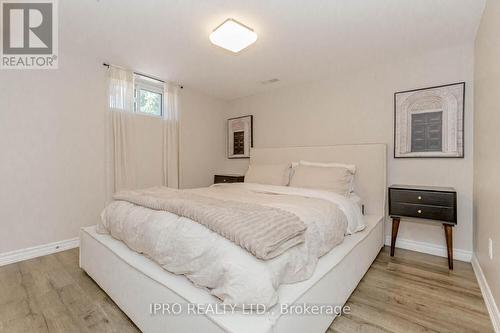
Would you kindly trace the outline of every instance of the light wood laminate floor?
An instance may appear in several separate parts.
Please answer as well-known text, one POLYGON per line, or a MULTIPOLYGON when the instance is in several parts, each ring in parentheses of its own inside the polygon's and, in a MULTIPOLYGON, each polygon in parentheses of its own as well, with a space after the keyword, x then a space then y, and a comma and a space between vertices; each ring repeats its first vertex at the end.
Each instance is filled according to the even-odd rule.
MULTIPOLYGON (((438 332, 493 332, 491 324, 471 264, 455 261, 455 271, 448 271, 446 259, 419 253, 397 249, 395 258, 390 258, 388 248, 384 248, 348 301, 352 313, 336 318, 327 333, 438 332)), ((78 267, 78 250, 75 249, 0 267, 0 332, 139 332, 137 328, 103 291, 78 267)))

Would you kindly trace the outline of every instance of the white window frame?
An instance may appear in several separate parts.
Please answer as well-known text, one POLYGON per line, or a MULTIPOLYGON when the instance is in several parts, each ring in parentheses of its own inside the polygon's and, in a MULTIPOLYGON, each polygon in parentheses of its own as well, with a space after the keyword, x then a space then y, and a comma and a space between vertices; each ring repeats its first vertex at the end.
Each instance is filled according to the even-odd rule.
POLYGON ((164 84, 163 82, 146 77, 139 74, 135 74, 134 85, 134 112, 143 115, 160 118, 163 118, 164 112, 164 84), (161 98, 160 108, 161 106, 160 115, 158 115, 140 111, 140 90, 144 90, 150 92, 160 94, 161 98))

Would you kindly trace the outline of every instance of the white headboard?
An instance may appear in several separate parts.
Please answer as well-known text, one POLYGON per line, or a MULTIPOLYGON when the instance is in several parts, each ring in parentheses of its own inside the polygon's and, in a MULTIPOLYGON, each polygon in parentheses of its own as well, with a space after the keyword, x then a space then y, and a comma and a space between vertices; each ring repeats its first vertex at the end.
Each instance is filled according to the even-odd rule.
POLYGON ((343 145, 300 147, 270 148, 252 148, 250 154, 250 163, 267 164, 285 163, 302 160, 318 162, 336 162, 356 165, 355 186, 355 192, 361 197, 365 207, 365 214, 375 214, 381 216, 385 216, 386 181, 386 151, 387 149, 385 144, 360 144, 358 145, 343 145))

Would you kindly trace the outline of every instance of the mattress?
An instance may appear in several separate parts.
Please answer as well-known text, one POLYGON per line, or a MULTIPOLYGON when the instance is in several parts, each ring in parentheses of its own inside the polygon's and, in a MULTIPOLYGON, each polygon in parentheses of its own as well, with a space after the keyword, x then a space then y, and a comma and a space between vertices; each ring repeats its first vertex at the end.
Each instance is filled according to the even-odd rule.
MULTIPOLYGON (((326 330, 333 317, 313 318, 309 316, 296 317, 282 314, 280 310, 282 304, 290 304, 301 302, 343 305, 375 258, 383 244, 383 217, 374 215, 366 215, 364 219, 367 225, 366 229, 353 235, 346 236, 343 242, 321 258, 312 277, 305 281, 297 283, 280 285, 279 291, 279 303, 268 312, 259 315, 238 312, 223 314, 203 314, 214 326, 214 330, 210 330, 205 324, 204 331, 215 331, 218 327, 221 331, 245 333, 249 332, 298 331, 307 329, 311 332, 315 331, 312 326, 316 325, 317 331, 326 330)), ((150 298, 148 302, 169 302, 182 300, 186 303, 201 304, 214 304, 220 302, 204 289, 196 287, 185 277, 167 272, 154 262, 130 249, 122 242, 107 235, 97 234, 95 225, 81 229, 81 252, 80 265, 102 287, 143 331, 160 331, 171 328, 175 323, 182 322, 186 331, 190 331, 188 323, 203 322, 200 318, 193 318, 188 321, 165 317, 155 318, 148 313, 147 304, 137 305, 138 302, 147 302, 144 297, 140 298, 127 290, 127 286, 134 284, 135 290, 148 289, 163 288, 176 294, 172 299, 150 298), (116 276, 108 276, 117 271, 130 272, 116 276), (132 275, 140 276, 140 279, 132 279, 132 275), (95 256, 100 256, 101 260, 95 260, 95 256), (126 283, 130 275, 130 284, 126 283)))

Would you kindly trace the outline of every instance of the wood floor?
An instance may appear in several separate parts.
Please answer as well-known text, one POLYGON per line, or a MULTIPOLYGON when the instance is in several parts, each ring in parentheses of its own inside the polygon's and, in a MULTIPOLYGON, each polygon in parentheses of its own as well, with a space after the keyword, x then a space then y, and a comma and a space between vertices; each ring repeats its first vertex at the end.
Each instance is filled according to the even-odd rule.
POLYGON ((467 332, 494 332, 474 273, 470 263, 454 261, 454 271, 448 271, 447 258, 438 257, 405 250, 397 249, 394 258, 390 257, 390 248, 385 246, 346 304, 351 307, 351 314, 338 317, 329 328, 328 333, 361 332, 365 333, 400 332, 448 332, 452 333, 467 332))
MULTIPOLYGON (((455 261, 455 271, 448 271, 446 259, 398 249, 394 258, 390 258, 388 248, 384 248, 347 303, 352 313, 337 318, 329 329, 328 333, 437 332, 493 332, 491 325, 471 264, 455 261)), ((78 250, 76 249, 0 267, 0 332, 135 332, 139 331, 114 303, 78 266, 78 250)))

